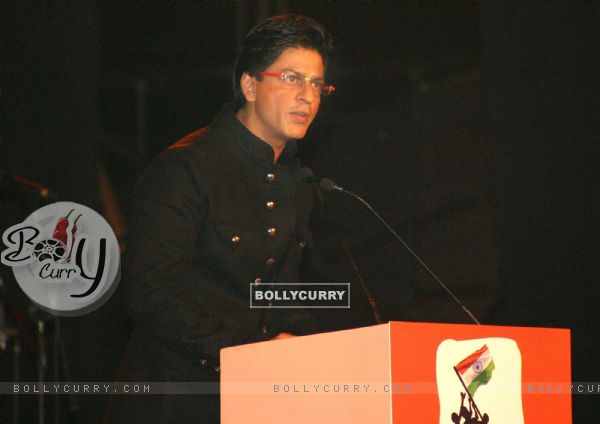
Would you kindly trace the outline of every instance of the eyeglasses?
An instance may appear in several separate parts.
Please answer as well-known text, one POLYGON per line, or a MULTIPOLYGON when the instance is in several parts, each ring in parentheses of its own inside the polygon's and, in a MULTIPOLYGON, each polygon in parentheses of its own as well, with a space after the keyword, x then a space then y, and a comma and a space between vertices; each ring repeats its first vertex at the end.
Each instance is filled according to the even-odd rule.
POLYGON ((330 84, 326 84, 323 80, 317 79, 312 79, 295 72, 284 72, 280 73, 264 72, 260 72, 256 75, 263 76, 267 76, 279 78, 281 80, 288 86, 301 89, 305 88, 307 82, 309 83, 315 95, 320 96, 327 96, 333 93, 336 88, 330 84))

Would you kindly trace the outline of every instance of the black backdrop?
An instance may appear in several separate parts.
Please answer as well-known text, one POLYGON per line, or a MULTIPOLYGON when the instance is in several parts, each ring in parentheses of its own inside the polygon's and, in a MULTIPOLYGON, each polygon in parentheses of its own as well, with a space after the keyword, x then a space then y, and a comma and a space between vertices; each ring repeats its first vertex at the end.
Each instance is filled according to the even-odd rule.
MULTIPOLYGON (((510 5, 467 3, 437 3, 256 1, 228 3, 186 2, 156 5, 140 3, 27 3, 4 6, 2 27, 4 32, 1 166, 47 185, 63 198, 99 208, 97 176, 98 164, 106 168, 122 209, 126 211, 136 177, 153 155, 188 132, 206 124, 230 95, 230 69, 241 35, 262 17, 291 10, 323 21, 337 40, 336 58, 328 74, 339 90, 324 102, 320 116, 301 146, 302 159, 317 175, 329 177, 367 198, 484 323, 572 328, 573 381, 597 381, 598 324, 597 239, 596 137, 597 129, 597 37, 598 7, 591 5, 510 5)), ((327 199, 380 306, 384 319, 444 322, 468 322, 461 312, 368 213, 349 198, 331 197, 327 199)), ((73 379, 112 381, 132 325, 120 308, 118 291, 108 304, 88 316, 61 320, 73 379)), ((325 224, 321 211, 316 209, 313 223, 317 242, 313 255, 334 280, 353 280, 334 233, 325 224)), ((3 177, 0 199, 3 228, 25 217, 37 204, 36 194, 13 187, 3 177)), ((352 310, 342 313, 320 312, 321 320, 330 330, 371 324, 369 309, 357 289, 352 310)), ((598 422, 597 396, 573 396, 575 422, 598 422)), ((77 398, 83 422, 98 422, 104 407, 104 397, 77 398)), ((2 299, 26 310, 26 302, 5 271, 2 299)), ((24 344, 23 375, 34 375, 34 343, 24 344)), ((35 398, 24 399, 24 422, 34 419, 35 398)), ((12 379, 7 355, 3 354, 2 379, 12 379)))

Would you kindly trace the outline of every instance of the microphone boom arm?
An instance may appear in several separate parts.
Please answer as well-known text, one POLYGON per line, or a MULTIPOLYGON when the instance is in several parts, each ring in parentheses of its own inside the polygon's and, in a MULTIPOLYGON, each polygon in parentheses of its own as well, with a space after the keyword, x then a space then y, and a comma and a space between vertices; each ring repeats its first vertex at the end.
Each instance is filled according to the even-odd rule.
POLYGON ((387 223, 366 201, 359 196, 349 191, 327 179, 323 179, 321 182, 321 186, 328 191, 340 191, 348 194, 356 199, 366 206, 378 219, 410 253, 419 263, 438 283, 451 297, 471 319, 476 325, 482 325, 473 314, 457 297, 437 276, 424 262, 411 248, 387 223))

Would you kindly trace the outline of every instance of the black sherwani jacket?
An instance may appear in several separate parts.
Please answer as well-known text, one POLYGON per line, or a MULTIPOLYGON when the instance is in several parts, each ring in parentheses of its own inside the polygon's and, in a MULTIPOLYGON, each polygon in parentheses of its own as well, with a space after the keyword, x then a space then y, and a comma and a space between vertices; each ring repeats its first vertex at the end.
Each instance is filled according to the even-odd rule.
MULTIPOLYGON (((137 188, 126 251, 123 290, 126 305, 137 324, 119 377, 121 381, 218 381, 218 376, 211 368, 218 363, 219 350, 224 347, 269 339, 281 332, 304 334, 316 331, 316 321, 300 309, 249 309, 249 284, 298 283, 298 269, 303 249, 312 245, 312 237, 308 224, 313 199, 311 187, 299 177, 299 162, 295 157, 295 141, 289 141, 275 165, 271 147, 248 131, 237 119, 230 107, 225 107, 212 124, 189 135, 158 156, 151 164, 137 188)), ((151 417, 152 422, 212 422, 201 418, 204 410, 210 409, 206 397, 184 401, 184 395, 155 397, 146 395, 139 397, 139 405, 129 396, 126 410, 151 417)))

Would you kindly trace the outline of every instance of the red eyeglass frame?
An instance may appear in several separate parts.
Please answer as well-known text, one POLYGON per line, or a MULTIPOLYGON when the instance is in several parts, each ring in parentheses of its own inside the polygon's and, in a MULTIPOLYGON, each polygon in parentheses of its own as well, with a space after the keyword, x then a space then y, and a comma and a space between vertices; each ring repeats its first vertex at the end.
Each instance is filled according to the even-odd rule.
MULTIPOLYGON (((335 85, 329 84, 324 84, 321 88, 321 94, 327 96, 331 95, 336 89, 335 85)), ((274 77, 284 80, 285 72, 277 73, 270 72, 264 71, 257 73, 257 75, 262 76, 267 76, 274 77)), ((306 77, 296 74, 297 78, 303 79, 308 82, 312 82, 311 78, 306 77)))

